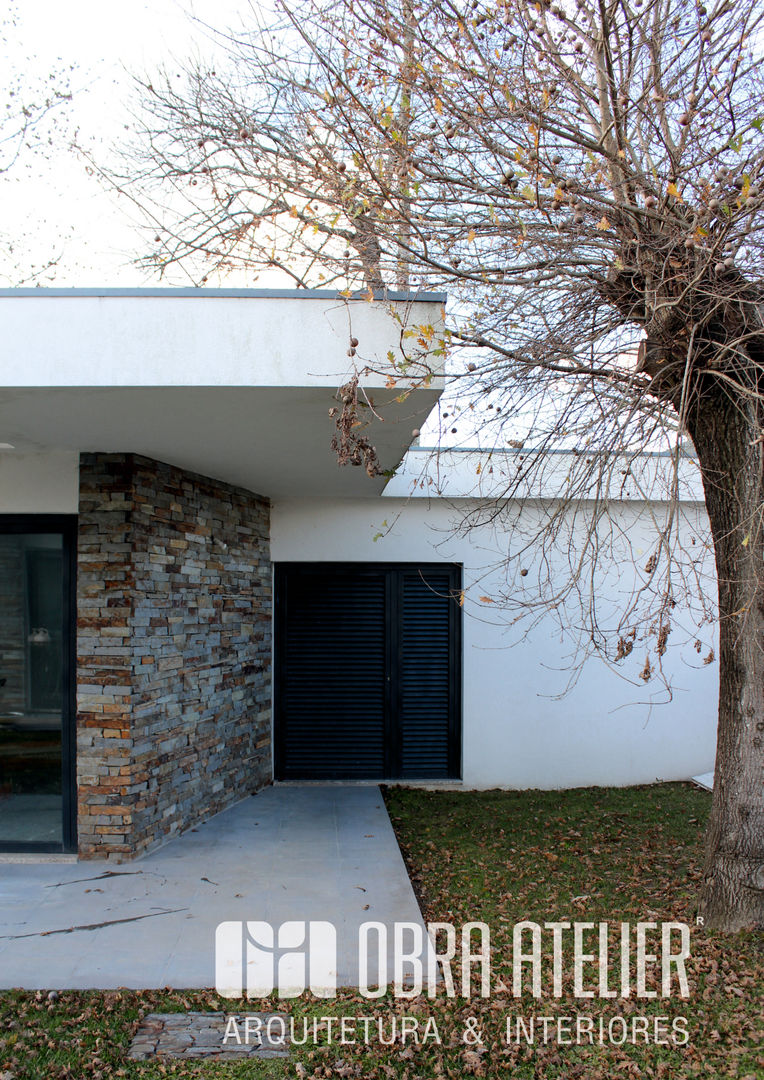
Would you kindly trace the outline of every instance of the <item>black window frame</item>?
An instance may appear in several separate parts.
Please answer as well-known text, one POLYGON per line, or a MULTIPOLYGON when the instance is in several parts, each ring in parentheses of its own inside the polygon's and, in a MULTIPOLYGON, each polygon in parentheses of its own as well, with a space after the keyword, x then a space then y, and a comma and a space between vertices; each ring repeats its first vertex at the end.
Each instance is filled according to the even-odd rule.
POLYGON ((61 843, 5 841, 0 837, 0 853, 77 853, 76 736, 76 645, 77 613, 76 600, 78 521, 77 515, 61 514, 0 514, 0 535, 38 534, 57 534, 62 536, 63 588, 64 592, 62 699, 63 703, 61 737, 62 773, 62 838, 61 843))

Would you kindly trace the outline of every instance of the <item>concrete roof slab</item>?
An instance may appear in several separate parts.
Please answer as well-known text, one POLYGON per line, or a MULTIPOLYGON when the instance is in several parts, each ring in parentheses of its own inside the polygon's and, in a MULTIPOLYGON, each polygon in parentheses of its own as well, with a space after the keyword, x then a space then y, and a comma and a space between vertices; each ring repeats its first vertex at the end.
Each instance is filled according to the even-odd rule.
POLYGON ((410 352, 413 328, 427 325, 438 331, 443 321, 442 297, 374 301, 344 298, 335 293, 255 295, 183 290, 116 292, 11 290, 0 293, 3 338, 0 354, 0 440, 20 452, 71 451, 135 452, 270 496, 378 494, 385 479, 370 480, 363 469, 339 468, 331 447, 334 425, 328 414, 339 388, 356 368, 365 369, 360 382, 374 409, 361 410, 368 428, 358 429, 376 448, 383 469, 394 469, 440 395, 443 379, 416 386, 416 375, 398 377, 395 385, 388 385, 392 358, 400 362, 410 352), (358 339, 357 355, 347 356, 351 337, 358 339))

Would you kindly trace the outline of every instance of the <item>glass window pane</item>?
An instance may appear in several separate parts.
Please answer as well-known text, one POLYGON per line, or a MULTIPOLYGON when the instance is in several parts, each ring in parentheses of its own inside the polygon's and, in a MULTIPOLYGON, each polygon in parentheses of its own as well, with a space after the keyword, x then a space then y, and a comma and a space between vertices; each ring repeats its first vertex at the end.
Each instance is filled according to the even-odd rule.
POLYGON ((0 844, 62 843, 62 755, 64 614, 63 542, 61 534, 0 534, 0 844))

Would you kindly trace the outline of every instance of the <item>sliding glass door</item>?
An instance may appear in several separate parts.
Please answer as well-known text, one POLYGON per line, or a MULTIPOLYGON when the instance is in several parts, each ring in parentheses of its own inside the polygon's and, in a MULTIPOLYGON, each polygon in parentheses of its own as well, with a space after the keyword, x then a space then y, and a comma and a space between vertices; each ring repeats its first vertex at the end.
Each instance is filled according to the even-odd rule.
POLYGON ((72 518, 57 516, 0 516, 0 850, 71 850, 74 845, 73 781, 74 553, 76 527, 72 518))

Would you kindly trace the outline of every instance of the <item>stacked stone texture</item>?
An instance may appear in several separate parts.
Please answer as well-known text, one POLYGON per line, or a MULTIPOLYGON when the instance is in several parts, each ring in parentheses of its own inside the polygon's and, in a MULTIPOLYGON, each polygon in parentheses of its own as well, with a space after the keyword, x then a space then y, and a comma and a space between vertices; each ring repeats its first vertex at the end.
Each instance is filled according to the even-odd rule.
POLYGON ((276 1013, 248 1013, 243 1016, 229 1016, 221 1012, 188 1012, 172 1014, 149 1014, 140 1022, 127 1056, 133 1060, 145 1060, 153 1058, 212 1059, 219 1061, 253 1059, 283 1058, 289 1056, 289 1016, 276 1013), (229 1027, 230 1019, 235 1022, 229 1027))
POLYGON ((271 777, 270 731, 271 581, 268 502, 253 493, 135 455, 123 454, 81 455, 78 572, 78 836, 81 857, 129 858, 147 850, 263 786, 271 777))

